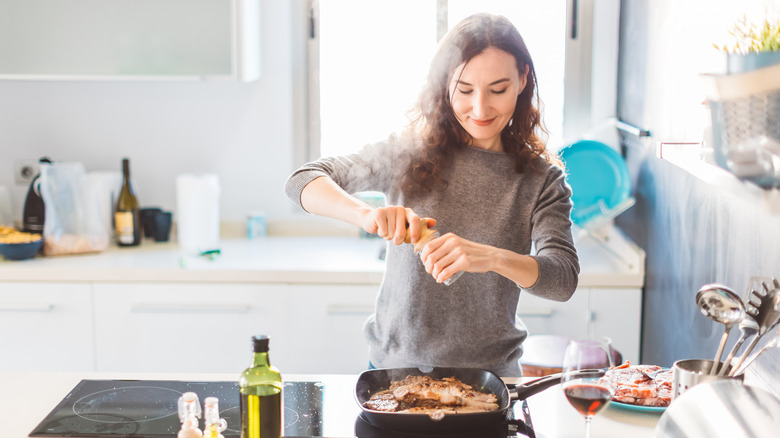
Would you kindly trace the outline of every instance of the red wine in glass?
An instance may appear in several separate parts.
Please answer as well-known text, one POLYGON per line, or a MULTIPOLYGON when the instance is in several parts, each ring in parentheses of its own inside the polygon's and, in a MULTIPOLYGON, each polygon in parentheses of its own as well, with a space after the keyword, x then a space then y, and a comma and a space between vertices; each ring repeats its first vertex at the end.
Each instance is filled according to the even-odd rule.
POLYGON ((612 392, 609 388, 595 384, 576 384, 566 387, 564 393, 570 403, 581 415, 589 417, 594 415, 607 406, 612 397, 612 392))
POLYGON ((570 403, 585 419, 585 437, 590 438, 590 427, 591 419, 608 405, 614 393, 614 388, 608 380, 603 380, 597 377, 585 377, 579 371, 594 369, 606 369, 613 366, 611 341, 607 338, 602 338, 571 340, 568 344, 563 358, 562 377, 561 382, 564 394, 570 403))

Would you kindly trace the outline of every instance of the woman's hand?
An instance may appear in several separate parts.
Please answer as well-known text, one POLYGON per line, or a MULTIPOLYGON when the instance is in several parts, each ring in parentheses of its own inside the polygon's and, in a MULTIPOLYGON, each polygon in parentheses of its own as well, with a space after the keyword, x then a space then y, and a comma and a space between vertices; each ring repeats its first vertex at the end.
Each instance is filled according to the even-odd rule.
POLYGON ((420 256, 424 264, 426 271, 434 277, 438 283, 444 282, 459 271, 464 271, 481 273, 491 270, 497 253, 496 248, 467 240, 452 233, 448 233, 427 243, 420 256))
POLYGON ((443 283, 458 272, 463 271, 474 273, 481 273, 492 271, 510 279, 522 287, 532 287, 538 279, 539 273, 538 262, 531 256, 518 254, 512 251, 470 241, 451 233, 450 232, 427 243, 420 255, 426 270, 439 283, 443 283))
POLYGON ((397 245, 407 242, 416 243, 422 228, 421 221, 427 221, 428 227, 432 227, 436 221, 431 218, 420 218, 412 209, 401 206, 387 206, 378 208, 368 211, 362 223, 362 228, 369 233, 374 233, 388 241, 390 241, 397 245))

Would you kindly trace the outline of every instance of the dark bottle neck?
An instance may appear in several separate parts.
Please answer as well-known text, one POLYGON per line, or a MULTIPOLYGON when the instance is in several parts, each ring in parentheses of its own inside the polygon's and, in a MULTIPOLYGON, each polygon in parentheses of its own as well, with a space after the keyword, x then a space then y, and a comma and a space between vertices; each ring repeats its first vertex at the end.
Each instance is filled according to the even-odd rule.
POLYGON ((129 161, 128 159, 123 159, 122 164, 123 173, 123 177, 125 181, 129 181, 130 178, 129 161))

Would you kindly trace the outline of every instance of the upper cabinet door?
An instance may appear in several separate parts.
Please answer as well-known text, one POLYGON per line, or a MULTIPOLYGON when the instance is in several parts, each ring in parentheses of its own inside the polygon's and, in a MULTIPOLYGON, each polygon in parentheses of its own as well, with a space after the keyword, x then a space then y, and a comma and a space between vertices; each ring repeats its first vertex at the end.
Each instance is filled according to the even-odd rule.
POLYGON ((260 0, 0 0, 0 79, 155 80, 228 80, 251 81, 260 77, 260 0))

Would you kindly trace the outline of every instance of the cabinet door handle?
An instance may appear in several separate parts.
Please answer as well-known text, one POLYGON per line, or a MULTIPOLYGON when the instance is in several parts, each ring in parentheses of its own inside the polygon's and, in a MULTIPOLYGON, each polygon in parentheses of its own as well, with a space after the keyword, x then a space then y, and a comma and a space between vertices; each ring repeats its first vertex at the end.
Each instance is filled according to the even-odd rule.
POLYGON ((531 307, 532 308, 525 308, 521 311, 517 311, 517 315, 523 317, 551 317, 555 310, 551 307, 539 307, 535 308, 531 307))
POLYGON ((0 311, 27 312, 49 312, 53 310, 55 304, 47 303, 0 303, 0 311))
POLYGON ((340 304, 329 304, 327 307, 327 314, 369 314, 373 313, 375 309, 373 304, 340 304))
POLYGON ((131 312, 136 313, 247 313, 252 307, 248 304, 240 304, 208 303, 199 304, 187 303, 133 303, 131 306, 131 312))

